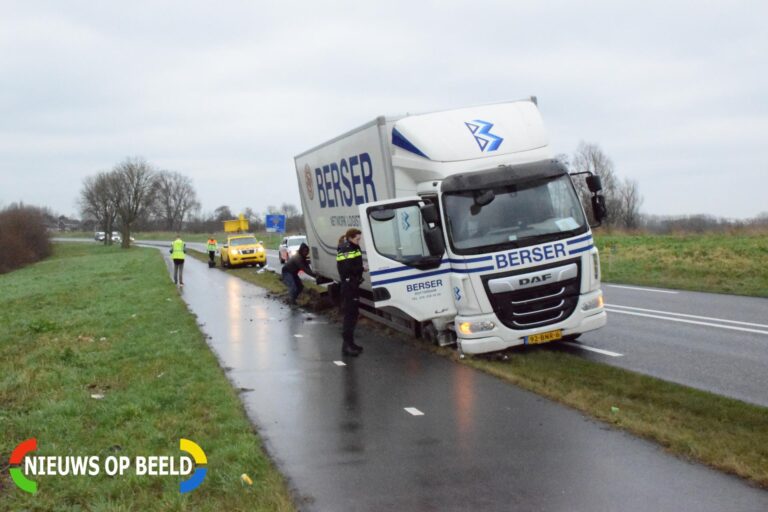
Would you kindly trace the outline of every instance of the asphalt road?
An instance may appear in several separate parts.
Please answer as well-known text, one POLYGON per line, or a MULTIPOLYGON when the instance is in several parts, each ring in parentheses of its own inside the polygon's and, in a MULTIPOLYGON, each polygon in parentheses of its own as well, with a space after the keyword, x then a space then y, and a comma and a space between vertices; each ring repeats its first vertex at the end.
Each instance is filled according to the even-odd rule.
POLYGON ((577 346, 604 350, 614 354, 603 354, 581 348, 577 351, 585 357, 685 385, 768 407, 768 299, 607 284, 603 285, 608 313, 608 325, 602 329, 586 334, 579 339, 577 346))
POLYGON ((357 339, 366 349, 360 358, 341 358, 339 326, 267 298, 263 290, 191 258, 185 266, 185 284, 180 293, 200 322, 210 345, 235 385, 273 460, 288 480, 301 510, 334 511, 450 511, 454 510, 589 511, 768 511, 768 493, 733 477, 672 457, 655 445, 586 418, 581 414, 484 374, 413 347, 361 330, 357 339))

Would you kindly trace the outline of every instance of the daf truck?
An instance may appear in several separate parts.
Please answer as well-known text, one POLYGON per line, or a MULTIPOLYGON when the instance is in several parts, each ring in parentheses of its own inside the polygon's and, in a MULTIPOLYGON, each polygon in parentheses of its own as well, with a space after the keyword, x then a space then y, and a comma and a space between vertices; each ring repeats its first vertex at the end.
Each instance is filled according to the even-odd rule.
MULTIPOLYGON (((443 345, 455 341, 463 353, 474 354, 571 338, 606 325, 601 288, 599 258, 588 220, 572 181, 583 176, 572 176, 564 165, 554 159, 535 98, 415 115, 381 117, 294 157, 309 245, 318 282, 337 282, 336 257, 338 238, 350 227, 361 228, 366 274, 362 289, 377 311, 413 320, 424 336, 443 345)), ((590 192, 594 221, 599 223, 606 214, 599 177, 584 172, 590 192)))

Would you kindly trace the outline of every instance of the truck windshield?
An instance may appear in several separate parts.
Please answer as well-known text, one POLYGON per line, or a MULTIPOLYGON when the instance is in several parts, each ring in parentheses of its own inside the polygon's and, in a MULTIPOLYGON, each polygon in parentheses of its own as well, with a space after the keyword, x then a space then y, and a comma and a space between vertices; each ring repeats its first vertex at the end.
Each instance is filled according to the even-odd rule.
POLYGON ((444 194, 444 203, 450 241, 453 248, 458 254, 475 254, 531 245, 575 235, 587 231, 587 224, 581 206, 569 177, 565 175, 514 185, 509 185, 488 189, 453 192, 444 194))

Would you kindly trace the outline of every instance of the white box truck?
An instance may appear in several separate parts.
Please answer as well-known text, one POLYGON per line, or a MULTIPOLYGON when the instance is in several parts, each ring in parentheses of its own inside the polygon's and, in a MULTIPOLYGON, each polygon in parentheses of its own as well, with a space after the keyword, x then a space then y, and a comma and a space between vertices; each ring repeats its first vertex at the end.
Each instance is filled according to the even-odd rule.
MULTIPOLYGON (((553 158, 535 97, 525 100, 399 117, 381 117, 294 157, 313 266, 321 282, 337 281, 336 252, 339 237, 351 226, 363 231, 363 250, 368 270, 363 288, 377 310, 404 315, 416 321, 426 337, 443 344, 456 340, 461 351, 470 354, 492 352, 513 346, 573 338, 606 324, 600 281, 599 261, 589 224, 566 168, 553 158)), ((598 223, 606 215, 598 177, 589 175, 586 180, 592 195, 593 216, 598 223)))

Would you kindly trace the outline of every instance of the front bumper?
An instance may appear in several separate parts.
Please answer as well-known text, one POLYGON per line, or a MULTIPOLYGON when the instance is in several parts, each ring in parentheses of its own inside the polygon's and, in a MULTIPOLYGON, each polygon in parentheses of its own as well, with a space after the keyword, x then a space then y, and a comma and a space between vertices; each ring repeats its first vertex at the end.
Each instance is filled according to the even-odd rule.
POLYGON ((523 330, 512 330, 503 325, 494 313, 474 316, 457 316, 455 322, 459 345, 464 353, 471 354, 478 354, 502 350, 526 343, 526 338, 531 335, 561 329, 564 337, 598 329, 606 324, 607 316, 603 306, 582 312, 582 306, 593 301, 602 295, 602 291, 598 290, 581 296, 573 313, 566 319, 560 322, 533 329, 523 330), (462 322, 493 322, 495 326, 492 330, 469 334, 461 333, 458 327, 462 322))
POLYGON ((266 263, 266 252, 257 253, 241 255, 242 254, 229 254, 230 264, 235 265, 242 265, 251 264, 266 263))

